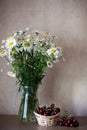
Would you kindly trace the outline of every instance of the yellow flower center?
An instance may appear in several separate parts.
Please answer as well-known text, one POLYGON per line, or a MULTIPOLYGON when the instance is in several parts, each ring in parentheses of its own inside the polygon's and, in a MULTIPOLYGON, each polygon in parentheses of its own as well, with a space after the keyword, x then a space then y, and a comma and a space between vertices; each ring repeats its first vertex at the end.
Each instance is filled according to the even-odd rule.
POLYGON ((54 49, 53 49, 49 52, 54 53, 57 51, 54 49))
POLYGON ((14 42, 9 42, 9 46, 13 46, 14 44, 14 42))
POLYGON ((29 35, 28 38, 32 39, 35 38, 31 35, 29 35))
POLYGON ((28 47, 30 46, 30 43, 26 43, 25 46, 28 47))
POLYGON ((49 61, 48 65, 50 66, 51 64, 49 61))
POLYGON ((50 33, 46 32, 44 33, 48 35, 50 33))
POLYGON ((20 41, 24 43, 27 41, 23 39, 20 41))
POLYGON ((11 73, 9 74, 13 76, 15 74, 13 72, 9 72, 11 73))
POLYGON ((3 51, 0 51, 0 54, 3 54, 1 55, 5 54, 5 50, 1 50, 3 51))

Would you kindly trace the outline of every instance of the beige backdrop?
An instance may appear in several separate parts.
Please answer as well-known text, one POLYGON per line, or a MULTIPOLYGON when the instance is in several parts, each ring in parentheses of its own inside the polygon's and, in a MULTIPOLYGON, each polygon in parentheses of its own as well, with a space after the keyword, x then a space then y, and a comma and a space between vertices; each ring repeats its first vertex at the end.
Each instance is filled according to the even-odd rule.
MULTIPOLYGON (((38 93, 38 97, 41 105, 47 104, 54 103, 60 107, 62 109, 76 115, 87 115, 87 0, 0 0, 0 40, 8 36, 11 31, 14 31, 24 29, 27 27, 30 27, 30 30, 37 29, 41 30, 42 31, 48 31, 57 35, 58 39, 56 41, 63 49, 63 53, 66 60, 65 62, 61 62, 55 65, 52 69, 48 69, 48 70, 44 79, 43 80, 43 84, 39 88, 38 93)), ((17 114, 20 101, 21 97, 21 93, 18 93, 18 86, 17 88, 15 79, 8 77, 5 73, 7 66, 5 65, 6 61, 0 58, 0 69, 3 66, 5 70, 4 73, 0 73, 0 114, 17 114)))

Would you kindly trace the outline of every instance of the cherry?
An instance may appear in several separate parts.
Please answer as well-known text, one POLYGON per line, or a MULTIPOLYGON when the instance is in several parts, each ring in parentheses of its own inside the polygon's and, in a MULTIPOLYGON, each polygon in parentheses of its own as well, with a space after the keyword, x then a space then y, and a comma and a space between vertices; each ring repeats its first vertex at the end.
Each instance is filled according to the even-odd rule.
POLYGON ((74 125, 72 124, 70 124, 70 127, 74 127, 74 125))
POLYGON ((70 124, 66 122, 65 125, 67 128, 68 126, 69 128, 70 124))
MULTIPOLYGON (((66 116, 62 117, 62 126, 71 127, 75 127, 79 126, 79 122, 77 121, 75 117, 64 117, 66 116)), ((59 123, 57 124, 60 125, 59 123)), ((59 122, 61 121, 57 121, 59 122)))
POLYGON ((48 114, 46 113, 44 113, 44 116, 48 116, 48 114))
POLYGON ((61 126, 63 126, 63 122, 62 121, 58 121, 57 124, 61 126))
POLYGON ((76 122, 78 120, 74 119, 73 118, 73 122, 76 122))
POLYGON ((63 118, 62 116, 62 120, 65 121, 66 119, 65 115, 63 118))
POLYGON ((69 119, 68 118, 67 123, 71 123, 71 120, 69 119))
POLYGON ((74 124, 73 122, 74 127, 75 127, 79 126, 79 122, 77 120, 74 124))
POLYGON ((51 116, 55 115, 60 112, 60 108, 56 107, 55 108, 55 104, 52 104, 48 107, 44 106, 40 107, 36 110, 37 113, 45 116, 51 116))
POLYGON ((53 108, 55 107, 55 104, 51 104, 50 107, 53 108))
POLYGON ((46 106, 41 107, 44 109, 46 109, 46 106))
POLYGON ((54 110, 53 112, 51 112, 50 116, 51 114, 51 116, 55 115, 55 114, 54 110))

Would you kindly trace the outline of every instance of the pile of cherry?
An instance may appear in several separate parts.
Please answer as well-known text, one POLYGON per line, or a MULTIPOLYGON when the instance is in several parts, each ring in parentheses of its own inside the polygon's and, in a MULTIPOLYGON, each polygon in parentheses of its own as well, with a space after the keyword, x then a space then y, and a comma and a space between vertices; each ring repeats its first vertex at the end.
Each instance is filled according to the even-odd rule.
POLYGON ((64 118, 63 116, 61 120, 56 123, 60 126, 73 127, 78 127, 79 125, 79 123, 75 117, 71 116, 64 116, 64 118))
MULTIPOLYGON (((48 107, 44 106, 40 107, 36 110, 37 113, 44 116, 52 116, 58 114, 60 112, 60 108, 56 107, 55 108, 55 104, 52 104, 48 107)), ((79 126, 79 123, 76 118, 70 115, 68 116, 63 116, 59 121, 58 119, 57 125, 62 126, 71 127, 75 127, 79 126)))
POLYGON ((44 106, 43 107, 39 107, 36 111, 37 113, 45 116, 52 116, 58 114, 60 112, 60 108, 54 106, 56 105, 52 104, 48 107, 44 106))

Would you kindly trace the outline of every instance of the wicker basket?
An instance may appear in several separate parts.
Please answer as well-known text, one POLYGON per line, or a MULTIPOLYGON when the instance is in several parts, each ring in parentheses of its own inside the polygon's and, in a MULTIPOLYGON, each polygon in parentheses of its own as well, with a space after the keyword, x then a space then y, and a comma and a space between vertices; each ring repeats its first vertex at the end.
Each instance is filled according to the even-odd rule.
POLYGON ((35 112, 33 113, 35 114, 38 124, 41 126, 47 126, 45 127, 49 126, 52 126, 56 125, 58 120, 60 117, 60 111, 58 114, 51 116, 44 116, 39 114, 35 112))

